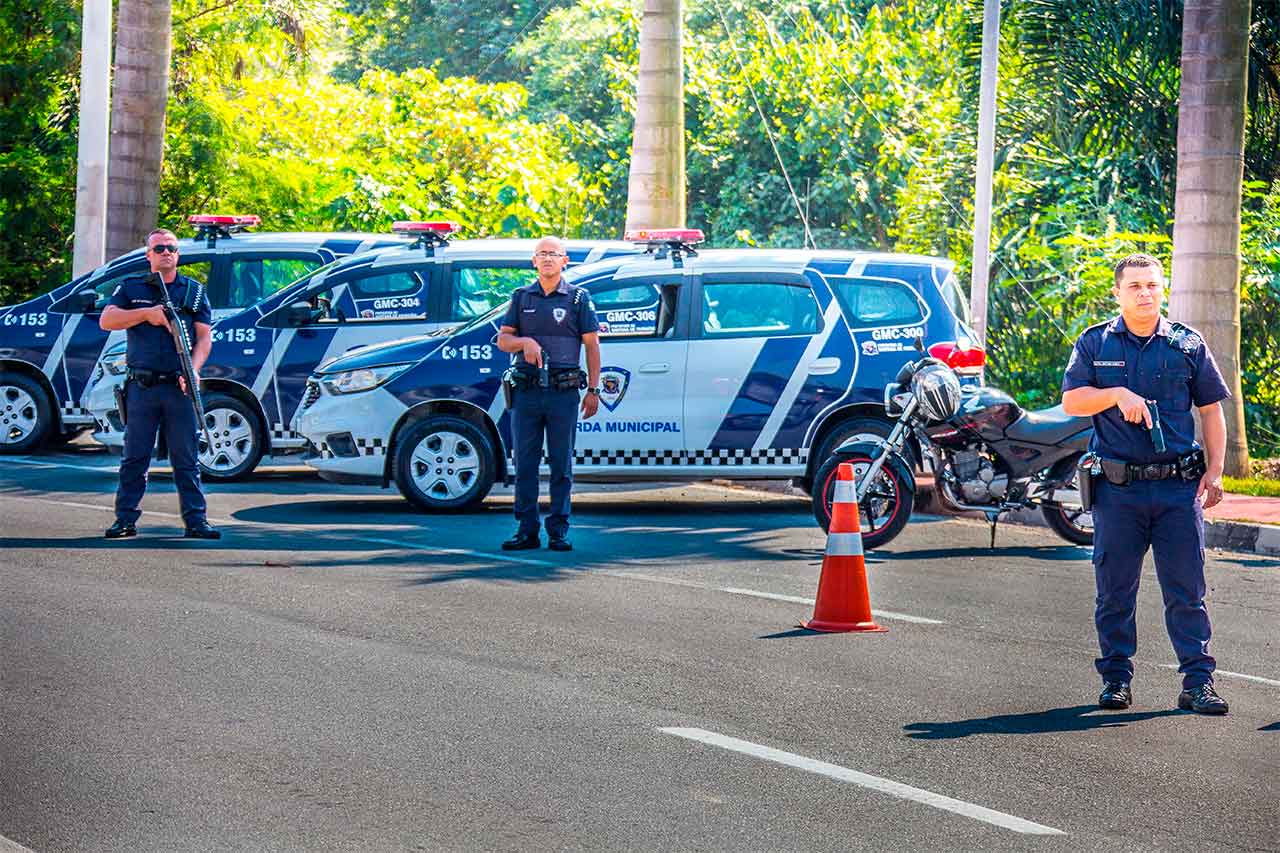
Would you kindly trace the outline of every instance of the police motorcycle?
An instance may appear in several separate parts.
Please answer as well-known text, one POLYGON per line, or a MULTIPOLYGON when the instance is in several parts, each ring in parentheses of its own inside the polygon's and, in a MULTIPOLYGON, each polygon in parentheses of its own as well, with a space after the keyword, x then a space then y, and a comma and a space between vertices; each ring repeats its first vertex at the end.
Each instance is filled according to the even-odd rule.
POLYGON ((991 541, 994 548, 997 518, 1005 511, 1038 507, 1050 529, 1073 544, 1092 544, 1092 517, 1082 509, 1075 481, 1078 460, 1086 452, 1093 431, 1090 418, 1068 416, 1058 407, 1036 411, 1024 411, 1009 394, 988 385, 962 389, 952 359, 926 355, 905 365, 885 390, 886 413, 898 416, 894 428, 883 443, 857 440, 840 445, 820 467, 814 479, 813 512, 824 531, 828 528, 837 472, 841 462, 853 464, 863 542, 869 549, 891 542, 904 528, 912 512, 916 488, 913 471, 914 441, 935 472, 935 487, 940 504, 952 511, 980 511, 991 524, 991 541))

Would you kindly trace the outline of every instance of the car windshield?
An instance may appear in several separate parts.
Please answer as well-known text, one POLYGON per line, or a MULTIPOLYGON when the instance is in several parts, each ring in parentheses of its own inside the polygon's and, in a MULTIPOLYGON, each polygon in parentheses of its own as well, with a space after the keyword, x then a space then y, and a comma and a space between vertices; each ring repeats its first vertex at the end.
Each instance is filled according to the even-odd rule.
POLYGON ((462 325, 438 330, 431 335, 435 336, 441 334, 460 334, 485 324, 491 322, 505 313, 509 304, 508 300, 462 325))
POLYGON ((341 262, 347 259, 341 258, 330 262, 324 265, 307 272, 294 281, 276 291, 276 293, 282 293, 287 292, 296 287, 314 279, 318 276, 325 274, 337 266, 341 262))

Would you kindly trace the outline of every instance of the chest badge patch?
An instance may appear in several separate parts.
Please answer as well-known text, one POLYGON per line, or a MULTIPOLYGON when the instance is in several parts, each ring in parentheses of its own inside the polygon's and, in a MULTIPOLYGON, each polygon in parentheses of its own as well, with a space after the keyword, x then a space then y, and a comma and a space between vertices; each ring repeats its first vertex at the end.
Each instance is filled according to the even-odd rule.
POLYGON ((629 384, 630 372, 623 368, 614 366, 602 367, 600 379, 600 402, 611 412, 615 410, 621 402, 629 384))
POLYGON ((567 311, 563 308, 558 307, 553 309, 553 317, 558 324, 562 324, 567 316, 567 311))

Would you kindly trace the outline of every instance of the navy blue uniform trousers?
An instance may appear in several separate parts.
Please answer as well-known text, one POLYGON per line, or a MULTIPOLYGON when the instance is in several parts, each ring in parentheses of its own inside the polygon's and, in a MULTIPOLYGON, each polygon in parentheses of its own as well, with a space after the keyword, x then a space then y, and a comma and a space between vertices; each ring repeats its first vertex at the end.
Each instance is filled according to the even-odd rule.
POLYGON ((550 473, 550 510, 545 522, 548 534, 553 537, 564 537, 568 532, 572 484, 572 469, 579 402, 578 390, 518 389, 514 393, 511 425, 515 450, 516 476, 514 511, 521 534, 536 535, 540 528, 538 503, 539 467, 543 456, 544 438, 550 473))
POLYGON ((1101 654, 1095 664, 1104 681, 1131 681, 1133 674, 1132 658, 1137 646, 1135 607, 1142 564, 1148 548, 1152 550, 1164 604, 1166 627, 1179 662, 1185 690, 1211 681, 1216 662, 1208 652, 1211 629, 1205 603, 1203 510, 1195 497, 1199 482, 1174 479, 1134 482, 1119 487, 1099 477, 1093 510, 1094 534, 1093 560, 1097 587, 1095 619, 1101 654))
POLYGON ((198 442, 196 420, 191 402, 176 383, 162 383, 146 388, 136 381, 129 381, 127 387, 125 439, 119 474, 120 479, 115 505, 117 519, 132 524, 141 516, 140 503, 146 488, 150 463, 158 431, 163 428, 183 519, 188 527, 206 519, 206 502, 202 491, 198 465, 198 442))

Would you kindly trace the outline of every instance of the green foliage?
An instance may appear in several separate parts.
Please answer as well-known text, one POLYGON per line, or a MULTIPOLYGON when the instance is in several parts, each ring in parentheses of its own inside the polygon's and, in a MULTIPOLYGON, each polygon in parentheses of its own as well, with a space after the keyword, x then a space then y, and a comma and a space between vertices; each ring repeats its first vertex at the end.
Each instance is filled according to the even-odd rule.
POLYGON ((6 0, 0 4, 0 305, 18 301, 69 278, 70 260, 67 249, 74 227, 76 168, 76 124, 79 41, 79 10, 74 4, 60 0, 6 0))
POLYGON ((1243 478, 1223 477, 1224 490, 1229 493, 1268 497, 1280 497, 1280 481, 1254 478, 1243 478))
POLYGON ((328 80, 281 78, 242 78, 224 89, 191 90, 171 114, 163 218, 171 222, 192 211, 217 209, 258 212, 272 230, 324 229, 386 231, 396 219, 450 218, 461 222, 469 236, 529 236, 550 231, 575 231, 592 192, 573 163, 562 155, 555 130, 522 117, 526 92, 515 84, 480 84, 467 79, 443 78, 419 68, 399 75, 384 71, 369 72, 355 86, 328 80))
POLYGON ((487 81, 518 79, 509 48, 550 10, 572 6, 571 0, 348 0, 345 4, 349 17, 348 56, 336 70, 338 78, 352 83, 370 69, 382 69, 400 72, 419 67, 431 67, 442 76, 470 76, 487 81))

